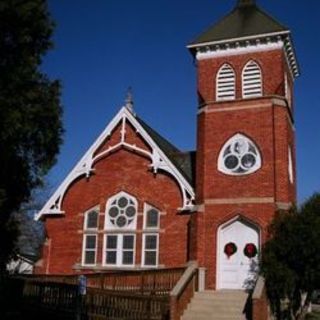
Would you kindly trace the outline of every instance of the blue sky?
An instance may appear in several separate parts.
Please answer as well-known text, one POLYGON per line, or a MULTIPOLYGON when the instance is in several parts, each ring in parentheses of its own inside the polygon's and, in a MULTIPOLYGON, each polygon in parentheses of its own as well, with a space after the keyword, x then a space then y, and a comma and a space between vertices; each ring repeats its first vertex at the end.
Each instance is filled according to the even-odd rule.
MULTIPOLYGON (((61 79, 63 86, 64 124, 66 131, 57 164, 53 167, 48 176, 49 185, 55 189, 123 104, 127 88, 132 85, 134 94, 135 110, 144 120, 182 150, 190 150, 195 148, 196 131, 196 71, 186 45, 209 26, 232 9, 236 0, 163 0, 159 1, 135 0, 81 0, 73 1, 49 0, 50 11, 57 25, 54 37, 55 47, 45 58, 43 67, 50 77, 61 79)), ((316 191, 320 191, 320 132, 319 128, 320 110, 320 83, 319 79, 320 65, 320 27, 320 0, 299 1, 277 0, 258 0, 259 5, 281 22, 291 28, 302 73, 296 82, 295 92, 296 100, 296 120, 298 175, 298 197, 300 202, 316 191)))

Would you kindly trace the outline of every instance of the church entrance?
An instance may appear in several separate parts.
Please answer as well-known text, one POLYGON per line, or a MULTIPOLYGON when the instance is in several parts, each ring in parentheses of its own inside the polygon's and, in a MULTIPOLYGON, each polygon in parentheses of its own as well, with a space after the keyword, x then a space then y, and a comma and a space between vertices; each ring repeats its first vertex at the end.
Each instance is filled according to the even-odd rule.
POLYGON ((239 217, 224 224, 218 229, 217 264, 217 289, 250 289, 254 284, 258 270, 259 238, 259 232, 258 228, 242 218, 239 217))

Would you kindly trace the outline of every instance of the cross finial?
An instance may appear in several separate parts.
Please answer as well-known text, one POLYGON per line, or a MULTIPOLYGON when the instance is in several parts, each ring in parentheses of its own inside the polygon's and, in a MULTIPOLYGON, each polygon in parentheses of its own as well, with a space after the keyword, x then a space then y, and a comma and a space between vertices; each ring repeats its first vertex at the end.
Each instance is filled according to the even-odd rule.
POLYGON ((243 7, 255 5, 256 1, 254 0, 238 0, 238 2, 237 6, 239 7, 243 7))
POLYGON ((133 107, 134 103, 133 100, 132 87, 130 87, 132 86, 128 87, 125 101, 125 106, 129 111, 133 112, 133 107))

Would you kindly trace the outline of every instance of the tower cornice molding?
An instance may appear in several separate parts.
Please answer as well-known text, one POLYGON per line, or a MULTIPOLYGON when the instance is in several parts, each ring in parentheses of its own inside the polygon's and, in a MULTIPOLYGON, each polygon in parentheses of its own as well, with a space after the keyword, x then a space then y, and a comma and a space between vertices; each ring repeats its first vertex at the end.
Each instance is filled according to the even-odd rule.
POLYGON ((268 51, 276 49, 283 49, 285 54, 288 65, 293 79, 299 76, 300 72, 294 48, 292 44, 290 31, 283 31, 274 33, 259 35, 231 39, 219 41, 215 41, 196 44, 188 45, 187 47, 193 54, 197 60, 201 60, 220 57, 251 53, 255 52, 268 51))

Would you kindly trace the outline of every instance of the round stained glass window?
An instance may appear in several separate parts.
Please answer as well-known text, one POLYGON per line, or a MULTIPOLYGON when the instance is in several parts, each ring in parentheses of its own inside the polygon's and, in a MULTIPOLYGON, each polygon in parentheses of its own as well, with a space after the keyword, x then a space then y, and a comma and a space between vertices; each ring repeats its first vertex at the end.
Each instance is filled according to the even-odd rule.
POLYGON ((125 208, 127 206, 128 202, 128 201, 125 197, 121 197, 118 201, 118 206, 121 208, 125 208))
POLYGON ((246 137, 240 134, 236 134, 233 138, 229 139, 222 149, 219 156, 218 165, 218 170, 226 174, 235 175, 240 175, 249 174, 254 172, 258 170, 261 166, 261 157, 258 149, 252 141, 246 137))
POLYGON ((127 223, 127 219, 123 216, 119 216, 116 220, 116 222, 117 226, 121 228, 122 227, 124 227, 127 223))
POLYGON ((127 217, 133 217, 135 215, 136 211, 135 207, 131 206, 129 206, 128 208, 127 206, 125 213, 127 217))
POLYGON ((114 218, 118 216, 117 215, 119 214, 119 209, 116 207, 111 207, 109 211, 109 213, 110 217, 114 218))
POLYGON ((238 166, 239 162, 239 161, 237 157, 232 155, 230 155, 225 158, 225 164, 228 169, 234 169, 238 166))
POLYGON ((252 154, 246 154, 242 157, 241 162, 243 167, 248 169, 252 168, 255 165, 256 161, 255 156, 252 154))
POLYGON ((120 228, 124 228, 130 226, 130 224, 134 222, 137 211, 134 201, 128 197, 122 195, 117 199, 113 201, 112 201, 108 211, 110 223, 111 222, 115 227, 120 228))

